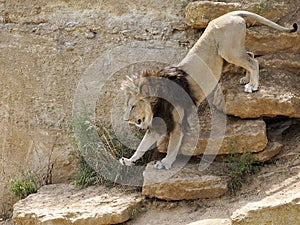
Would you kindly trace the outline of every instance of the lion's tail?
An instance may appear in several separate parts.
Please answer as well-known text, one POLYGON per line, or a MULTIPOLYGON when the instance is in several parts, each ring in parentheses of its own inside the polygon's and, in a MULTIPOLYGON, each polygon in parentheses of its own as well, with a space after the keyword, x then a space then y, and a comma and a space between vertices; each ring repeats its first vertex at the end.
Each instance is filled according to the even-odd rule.
POLYGON ((231 13, 233 15, 240 16, 244 18, 247 17, 251 18, 257 21, 262 24, 278 30, 286 32, 291 32, 289 33, 295 32, 298 30, 298 26, 297 23, 295 23, 293 24, 293 28, 287 28, 279 25, 261 16, 254 13, 249 12, 245 11, 235 11, 231 13))

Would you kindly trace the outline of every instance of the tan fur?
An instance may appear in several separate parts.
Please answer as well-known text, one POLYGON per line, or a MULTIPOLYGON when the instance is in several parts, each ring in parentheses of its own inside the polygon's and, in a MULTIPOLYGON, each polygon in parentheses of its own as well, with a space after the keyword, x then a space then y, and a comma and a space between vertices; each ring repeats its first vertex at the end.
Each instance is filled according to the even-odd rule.
MULTIPOLYGON (((293 29, 289 29, 281 26, 253 13, 242 11, 235 11, 224 15, 211 21, 203 34, 197 42, 184 58, 177 66, 188 74, 187 80, 192 93, 196 100, 196 107, 212 92, 219 80, 221 75, 223 64, 223 60, 246 69, 246 76, 241 79, 240 83, 245 85, 245 92, 252 92, 258 90, 259 82, 259 68, 258 61, 254 58, 254 54, 246 51, 244 44, 246 32, 246 23, 245 18, 249 17, 253 20, 278 30, 288 32, 293 32, 297 30, 297 26, 295 23, 293 29)), ((158 134, 147 129, 146 134, 135 153, 130 159, 123 158, 119 161, 125 165, 130 165, 140 158, 152 145, 166 135, 169 135, 169 143, 166 157, 155 165, 158 169, 164 168, 169 169, 175 160, 180 147, 183 135, 182 124, 182 116, 184 109, 179 106, 172 114, 175 121, 175 128, 168 134, 158 134)), ((125 119, 141 128, 146 129, 149 127, 153 115, 150 109, 151 101, 141 98, 139 94, 140 89, 143 83, 143 79, 139 79, 129 78, 129 82, 125 83, 123 87, 128 96, 126 117, 125 119)))

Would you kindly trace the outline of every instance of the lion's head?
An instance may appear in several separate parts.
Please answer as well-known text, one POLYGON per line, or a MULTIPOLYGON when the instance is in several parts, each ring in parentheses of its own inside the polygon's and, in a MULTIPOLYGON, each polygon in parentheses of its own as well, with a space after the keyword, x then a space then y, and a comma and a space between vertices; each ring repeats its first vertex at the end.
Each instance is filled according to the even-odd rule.
POLYGON ((186 78, 187 74, 179 68, 174 66, 172 67, 167 67, 158 71, 147 70, 127 78, 122 84, 121 90, 125 93, 126 99, 124 119, 130 123, 135 125, 140 128, 145 129, 152 128, 159 132, 162 125, 158 120, 153 121, 153 118, 161 118, 167 126, 167 131, 169 132, 174 128, 173 113, 174 105, 180 106, 186 113, 196 101, 196 99, 193 95, 189 87, 189 84, 186 78))
POLYGON ((136 74, 131 77, 127 77, 127 79, 122 82, 121 89, 124 93, 126 98, 125 107, 124 120, 128 122, 129 124, 133 124, 142 129, 148 129, 151 124, 153 116, 152 108, 151 103, 151 98, 145 94, 145 77, 149 76, 153 71, 144 71, 140 74, 136 74))

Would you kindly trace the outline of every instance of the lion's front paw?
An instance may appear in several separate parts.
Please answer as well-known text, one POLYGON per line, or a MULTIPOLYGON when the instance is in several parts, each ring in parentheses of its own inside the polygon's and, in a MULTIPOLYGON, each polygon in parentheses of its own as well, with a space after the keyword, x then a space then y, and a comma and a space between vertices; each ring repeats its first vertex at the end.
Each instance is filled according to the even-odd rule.
POLYGON ((130 159, 123 157, 119 159, 119 162, 123 165, 127 166, 131 166, 134 165, 134 161, 133 163, 130 159))
POLYGON ((154 166, 155 168, 160 170, 163 169, 170 169, 171 167, 171 165, 165 162, 161 161, 156 161, 158 162, 155 162, 154 166))
POLYGON ((244 90, 245 92, 250 93, 257 91, 258 91, 258 85, 253 85, 253 86, 249 84, 246 84, 244 90))

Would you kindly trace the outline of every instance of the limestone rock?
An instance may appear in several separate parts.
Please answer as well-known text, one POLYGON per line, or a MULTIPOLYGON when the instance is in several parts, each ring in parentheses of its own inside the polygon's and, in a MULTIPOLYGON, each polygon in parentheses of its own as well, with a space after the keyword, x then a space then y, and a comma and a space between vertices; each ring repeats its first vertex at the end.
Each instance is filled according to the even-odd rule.
POLYGON ((205 219, 207 220, 203 220, 190 223, 187 225, 231 225, 231 221, 228 219, 205 219))
MULTIPOLYGON (((254 53, 256 55, 276 54, 278 52, 299 53, 300 49, 300 35, 297 33, 285 33, 272 30, 264 26, 260 26, 254 27, 247 29, 247 34, 245 40, 245 45, 247 50, 254 53)), ((286 26, 291 26, 290 24, 286 26)))
MULTIPOLYGON (((212 105, 211 107, 205 106, 205 109, 201 109, 200 105, 199 114, 200 131, 198 139, 195 142, 195 135, 192 133, 188 133, 184 136, 182 145, 179 151, 184 155, 200 155, 204 153, 211 155, 218 155, 229 154, 234 152, 238 153, 249 152, 260 152, 267 146, 266 126, 264 121, 260 119, 254 120, 243 120, 229 116, 226 116, 221 112, 217 110, 212 105)), ((161 152, 166 152, 166 142, 164 142, 157 148, 161 152)))
POLYGON ((113 189, 106 189, 102 187, 91 187, 81 190, 79 190, 68 184, 62 184, 58 185, 51 185, 42 187, 37 194, 32 194, 25 199, 18 202, 14 205, 13 218, 13 223, 20 225, 32 225, 37 224, 41 225, 45 224, 58 225, 64 224, 81 225, 117 224, 128 220, 133 215, 134 211, 138 209, 142 199, 139 194, 133 193, 127 193, 113 189))
POLYGON ((276 54, 270 54, 262 56, 258 58, 257 59, 261 68, 270 68, 286 69, 292 71, 299 71, 300 69, 300 54, 286 53, 278 53, 276 54))
POLYGON ((221 84, 215 93, 214 100, 215 105, 226 114, 237 116, 243 118, 256 118, 264 116, 270 117, 283 116, 294 118, 300 118, 300 94, 299 90, 300 86, 300 77, 291 72, 272 68, 269 68, 260 70, 260 86, 259 91, 252 93, 247 93, 243 92, 243 85, 238 85, 239 79, 244 75, 230 74, 232 75, 226 74, 221 77, 221 84))
POLYGON ((275 225, 290 224, 299 224, 300 218, 300 182, 296 179, 293 184, 286 187, 275 192, 271 195, 261 200, 262 201, 248 203, 248 204, 234 212, 231 217, 233 225, 252 225, 271 224, 275 225))
POLYGON ((192 2, 187 5, 186 10, 186 23, 194 28, 205 28, 210 21, 222 15, 231 11, 239 10, 242 6, 238 3, 228 3, 220 2, 200 1, 195 1, 197 2, 192 2))
POLYGON ((244 10, 259 14, 264 17, 269 19, 275 22, 279 20, 282 16, 282 15, 288 11, 288 9, 285 5, 281 4, 276 4, 276 6, 269 3, 265 3, 259 2, 250 4, 232 3, 219 2, 207 1, 195 1, 197 2, 192 2, 187 5, 186 10, 186 21, 188 25, 194 28, 205 28, 210 21, 226 13, 237 10, 244 10))
POLYGON ((187 162, 183 160, 184 161, 176 161, 173 166, 171 170, 159 170, 155 169, 152 163, 148 164, 144 173, 144 182, 142 192, 143 196, 157 198, 165 200, 179 200, 192 199, 215 198, 221 196, 227 192, 227 181, 225 177, 217 176, 215 171, 207 169, 204 171, 199 171, 199 164, 187 164, 187 162))
POLYGON ((263 151, 256 153, 253 154, 254 159, 261 162, 265 162, 271 159, 275 156, 280 152, 282 148, 282 144, 278 142, 270 142, 269 140, 267 147, 263 151))

